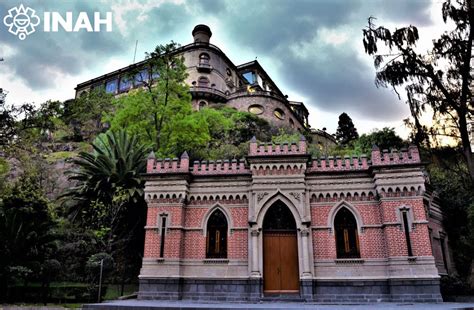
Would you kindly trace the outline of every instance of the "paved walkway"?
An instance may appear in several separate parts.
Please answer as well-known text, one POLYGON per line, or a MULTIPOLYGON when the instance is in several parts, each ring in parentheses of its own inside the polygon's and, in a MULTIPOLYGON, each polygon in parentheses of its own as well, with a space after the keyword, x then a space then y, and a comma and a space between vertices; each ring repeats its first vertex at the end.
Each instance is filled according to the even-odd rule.
POLYGON ((272 302, 260 303, 207 303, 187 301, 155 301, 133 300, 124 300, 122 301, 116 301, 106 302, 99 304, 94 304, 84 305, 83 309, 100 309, 123 310, 133 309, 148 310, 156 309, 183 310, 200 310, 204 309, 211 310, 220 310, 229 309, 236 310, 256 309, 261 310, 265 309, 274 310, 278 309, 297 310, 301 309, 324 310, 334 310, 338 309, 345 310, 367 310, 383 309, 392 310, 442 310, 446 309, 469 310, 474 310, 474 303, 445 303, 431 304, 399 303, 355 304, 327 305, 319 304, 299 303, 272 302))

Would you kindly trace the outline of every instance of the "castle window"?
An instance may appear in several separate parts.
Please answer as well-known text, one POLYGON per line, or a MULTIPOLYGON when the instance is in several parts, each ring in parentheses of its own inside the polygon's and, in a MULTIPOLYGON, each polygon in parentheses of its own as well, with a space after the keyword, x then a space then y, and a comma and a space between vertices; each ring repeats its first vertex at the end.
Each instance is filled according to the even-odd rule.
POLYGON ((132 82, 130 79, 124 76, 125 77, 121 77, 120 82, 119 90, 122 92, 127 90, 131 88, 132 82))
POLYGON ((111 80, 106 83, 106 93, 115 94, 117 92, 118 86, 118 80, 116 79, 112 80, 111 80))
POLYGON ((445 246, 446 246, 445 238, 441 236, 440 237, 439 241, 440 243, 441 251, 443 262, 443 264, 447 273, 448 270, 448 267, 446 254, 446 250, 445 246))
POLYGON ((203 108, 207 107, 207 102, 203 101, 200 101, 199 104, 199 110, 203 109, 203 108))
POLYGON ((356 220, 353 214, 347 208, 343 207, 338 212, 335 218, 335 224, 334 222, 336 243, 337 258, 360 258, 360 252, 358 235, 357 224, 356 220))
POLYGON ((248 109, 249 112, 256 115, 262 114, 264 112, 264 108, 260 105, 251 105, 248 109))
POLYGON ((211 215, 208 220, 207 227, 206 252, 206 258, 227 258, 227 234, 228 226, 226 218, 224 214, 221 210, 217 209, 211 215))
POLYGON ((167 221, 167 214, 163 214, 159 216, 160 222, 160 250, 159 257, 162 258, 164 257, 165 242, 165 238, 167 221))
POLYGON ((403 225, 405 236, 407 247, 408 256, 413 256, 413 254, 410 236, 410 227, 409 223, 408 216, 409 209, 405 208, 403 209, 401 209, 401 213, 403 225))
POLYGON ((209 65, 210 58, 208 54, 206 53, 202 53, 201 55, 200 53, 199 60, 199 64, 209 65))
POLYGON ((295 126, 294 122, 291 118, 289 121, 291 127, 294 128, 295 126))
POLYGON ((247 72, 243 74, 244 78, 248 81, 248 83, 252 84, 256 82, 256 80, 255 73, 253 72, 247 72))
POLYGON ((198 82, 198 86, 201 87, 208 87, 209 83, 209 79, 207 77, 201 76, 200 78, 199 76, 198 82))
POLYGON ((228 75, 230 77, 232 74, 230 69, 228 67, 226 70, 227 77, 228 75))
POLYGON ((145 83, 148 82, 148 72, 147 70, 143 70, 139 72, 135 75, 134 84, 137 86, 141 86, 145 83))
POLYGON ((277 118, 281 120, 285 119, 285 113, 280 109, 278 108, 274 110, 274 114, 277 118))

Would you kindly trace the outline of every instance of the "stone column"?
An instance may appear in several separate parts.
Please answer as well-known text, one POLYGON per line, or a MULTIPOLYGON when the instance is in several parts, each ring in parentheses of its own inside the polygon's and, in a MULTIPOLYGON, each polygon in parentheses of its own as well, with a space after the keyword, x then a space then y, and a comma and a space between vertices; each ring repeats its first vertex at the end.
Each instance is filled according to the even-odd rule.
POLYGON ((312 274, 310 265, 309 248, 309 242, 308 242, 310 231, 308 228, 302 228, 300 232, 301 234, 302 244, 303 266, 303 270, 302 277, 305 278, 311 278, 312 274))
POLYGON ((253 278, 260 278, 261 274, 259 268, 258 241, 258 237, 260 233, 258 229, 254 228, 256 229, 251 229, 250 236, 251 234, 251 275, 249 275, 253 278))

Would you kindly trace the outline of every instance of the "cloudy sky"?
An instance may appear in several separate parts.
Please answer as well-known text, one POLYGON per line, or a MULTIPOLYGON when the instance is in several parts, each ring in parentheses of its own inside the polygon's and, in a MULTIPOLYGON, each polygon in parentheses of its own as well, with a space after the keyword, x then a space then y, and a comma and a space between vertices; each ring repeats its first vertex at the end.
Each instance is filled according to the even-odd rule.
POLYGON ((173 40, 184 45, 192 42, 191 30, 199 22, 209 25, 213 33, 211 41, 222 49, 237 65, 257 58, 282 91, 292 100, 304 101, 310 112, 310 125, 315 128, 327 127, 329 132, 335 132, 339 113, 348 112, 360 133, 387 126, 395 127, 400 134, 407 135, 401 120, 409 115, 408 106, 389 89, 377 89, 374 84, 374 70, 371 57, 363 53, 362 30, 366 25, 368 16, 375 16, 378 24, 394 28, 412 24, 418 26, 422 40, 419 45, 420 50, 427 50, 432 39, 440 34, 444 26, 440 14, 441 1, 417 0, 185 0, 88 0, 74 1, 40 0, 36 1, 2 0, 0 4, 1 21, 10 8, 22 3, 32 8, 42 19, 44 11, 72 12, 75 16, 84 10, 92 17, 95 11, 103 13, 110 11, 113 15, 113 31, 96 33, 44 32, 42 23, 35 32, 22 41, 8 32, 8 28, 0 22, 0 56, 5 59, 0 64, 0 87, 9 91, 7 99, 9 103, 35 102, 40 103, 48 99, 61 100, 72 98, 77 84, 132 63, 136 39, 138 40, 137 61, 143 59, 145 51, 150 51, 158 44, 173 40))

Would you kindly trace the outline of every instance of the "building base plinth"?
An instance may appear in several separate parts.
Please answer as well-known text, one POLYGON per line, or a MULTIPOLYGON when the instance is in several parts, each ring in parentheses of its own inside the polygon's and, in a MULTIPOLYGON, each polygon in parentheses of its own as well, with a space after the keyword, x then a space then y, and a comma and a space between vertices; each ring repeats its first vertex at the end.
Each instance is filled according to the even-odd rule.
MULTIPOLYGON (((305 302, 328 303, 354 303, 403 302, 442 302, 438 279, 364 280, 313 280, 303 279, 300 283, 300 292, 298 299, 305 302)), ((245 301, 254 302, 265 300, 263 292, 263 281, 259 279, 191 279, 181 278, 177 279, 155 278, 140 279, 140 287, 138 298, 142 300, 184 300, 240 302, 245 301)))
POLYGON ((138 299, 144 300, 148 299, 159 300, 181 300, 214 301, 227 301, 231 302, 252 301, 258 301, 262 296, 262 283, 261 279, 190 279, 182 278, 178 279, 154 278, 148 279, 140 279, 140 286, 138 295, 138 299))

